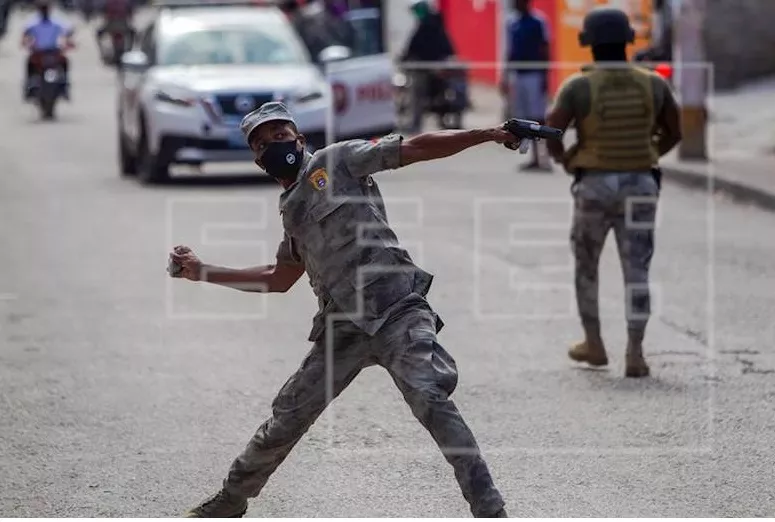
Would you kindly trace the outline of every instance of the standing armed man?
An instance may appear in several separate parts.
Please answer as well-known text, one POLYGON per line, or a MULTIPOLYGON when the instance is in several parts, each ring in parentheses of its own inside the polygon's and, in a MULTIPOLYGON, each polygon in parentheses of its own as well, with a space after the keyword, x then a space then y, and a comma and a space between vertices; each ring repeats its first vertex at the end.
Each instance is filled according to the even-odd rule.
POLYGON ((576 178, 572 190, 575 202, 571 239, 575 262, 575 281, 577 302, 585 339, 570 349, 570 359, 596 366, 606 366, 608 361, 600 329, 598 298, 598 263, 608 232, 613 228, 624 275, 628 337, 625 374, 629 377, 645 377, 650 372, 643 356, 643 342, 650 311, 649 270, 654 250, 654 231, 660 185, 659 158, 670 151, 681 139, 679 110, 668 84, 657 74, 627 63, 626 45, 634 41, 634 32, 625 13, 617 8, 595 8, 586 16, 579 42, 584 46, 591 46, 595 63, 568 79, 560 88, 554 106, 547 116, 547 125, 563 129, 573 123, 578 133, 578 142, 566 152, 561 141, 547 141, 551 156, 576 178))
POLYGON ((273 265, 237 270, 206 265, 187 247, 177 246, 171 256, 172 276, 216 284, 251 292, 287 292, 306 271, 321 307, 315 318, 309 339, 314 345, 296 373, 285 383, 272 405, 272 414, 250 440, 243 453, 234 461, 220 491, 188 513, 189 517, 241 517, 246 511, 249 498, 258 496, 272 474, 330 402, 342 392, 365 367, 379 364, 389 372, 415 417, 427 429, 452 467, 466 501, 475 517, 506 517, 504 502, 491 477, 472 433, 450 397, 459 379, 454 359, 436 340, 443 323, 426 300, 433 276, 415 265, 388 224, 382 197, 372 174, 421 162, 448 157, 482 143, 493 142, 516 148, 520 141, 503 128, 431 132, 405 140, 394 134, 373 143, 359 140, 337 143, 311 154, 305 150, 305 140, 283 103, 269 102, 244 118, 241 128, 258 165, 284 187, 279 206, 285 233, 273 265), (328 379, 332 385, 331 396, 326 392, 328 379), (327 354, 334 364, 327 367, 327 354))

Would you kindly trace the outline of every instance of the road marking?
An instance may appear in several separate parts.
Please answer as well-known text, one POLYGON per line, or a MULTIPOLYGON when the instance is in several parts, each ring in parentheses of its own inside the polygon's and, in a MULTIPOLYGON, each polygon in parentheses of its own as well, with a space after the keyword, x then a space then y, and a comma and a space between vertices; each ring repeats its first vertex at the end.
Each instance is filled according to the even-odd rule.
POLYGON ((5 293, 0 293, 0 301, 8 301, 15 300, 19 297, 15 294, 5 293))

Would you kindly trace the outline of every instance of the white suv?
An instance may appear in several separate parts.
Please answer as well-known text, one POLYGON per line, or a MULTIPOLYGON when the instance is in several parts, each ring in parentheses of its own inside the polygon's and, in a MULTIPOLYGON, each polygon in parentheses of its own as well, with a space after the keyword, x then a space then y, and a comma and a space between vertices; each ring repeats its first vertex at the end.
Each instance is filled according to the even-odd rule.
MULTIPOLYGON (((251 161, 252 157, 238 128, 243 116, 267 101, 282 100, 287 104, 312 147, 323 147, 327 141, 356 138, 370 139, 395 131, 396 119, 392 91, 392 61, 386 53, 334 47, 325 50, 316 64, 283 13, 275 7, 258 5, 186 4, 182 0, 174 5, 161 5, 132 50, 124 55, 120 72, 118 117, 119 159, 122 175, 136 175, 145 183, 164 181, 169 177, 169 167, 174 164, 200 165, 211 162, 251 161)), ((370 15, 367 9, 351 19, 356 30, 364 28, 362 17, 370 15)))

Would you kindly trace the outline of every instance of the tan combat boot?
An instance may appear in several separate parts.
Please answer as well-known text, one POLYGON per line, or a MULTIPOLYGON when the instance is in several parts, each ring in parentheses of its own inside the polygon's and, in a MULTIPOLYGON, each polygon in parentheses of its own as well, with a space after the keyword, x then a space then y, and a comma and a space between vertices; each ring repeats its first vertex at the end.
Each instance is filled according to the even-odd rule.
POLYGON ((241 518, 247 512, 248 503, 246 498, 234 495, 229 493, 223 489, 203 502, 198 506, 186 512, 185 518, 241 518))
POLYGON ((626 354, 625 377, 639 378, 649 376, 650 370, 643 356, 643 342, 645 335, 645 329, 637 328, 628 329, 628 341, 626 354))
POLYGON ((630 341, 627 348, 626 357, 625 376, 635 378, 647 377, 650 373, 650 370, 643 356, 642 347, 642 343, 630 341))
POLYGON ((583 362, 595 367, 606 366, 608 362, 607 354, 602 340, 596 340, 592 341, 588 339, 583 341, 579 342, 572 346, 568 353, 569 358, 577 362, 583 362))

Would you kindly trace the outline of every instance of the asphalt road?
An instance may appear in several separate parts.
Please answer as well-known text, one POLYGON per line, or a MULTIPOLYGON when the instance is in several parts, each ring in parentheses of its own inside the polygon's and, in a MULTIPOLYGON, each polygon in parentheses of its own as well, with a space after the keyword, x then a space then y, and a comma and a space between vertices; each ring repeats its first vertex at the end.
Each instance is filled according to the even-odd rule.
MULTIPOLYGON (((305 278, 287 295, 263 297, 167 279, 164 268, 169 247, 186 242, 210 262, 240 266, 269 262, 281 233, 276 204, 279 188, 269 183, 183 183, 151 189, 117 175, 114 74, 100 65, 90 35, 81 28, 80 49, 73 54, 73 103, 60 105, 60 120, 42 124, 33 108, 20 103, 22 55, 17 46, 18 22, 0 48, 0 158, 0 298, 0 517, 174 517, 217 489, 230 463, 268 414, 271 398, 304 357, 315 302, 305 278)), ((448 159, 378 176, 395 227, 419 263, 437 276, 430 299, 447 324, 439 339, 457 359, 461 375, 456 401, 476 433, 512 516, 662 517, 771 516, 775 511, 775 407, 775 321, 774 215, 671 186, 664 188, 653 276, 659 297, 646 343, 653 376, 643 380, 623 379, 624 329, 620 270, 610 241, 602 265, 605 332, 613 364, 608 371, 585 371, 565 360, 565 349, 580 334, 573 312, 567 239, 569 179, 563 175, 523 175, 513 170, 521 158, 493 144, 448 159)), ((449 466, 411 414, 383 369, 365 370, 294 450, 247 513, 256 517, 470 517, 449 466)))

